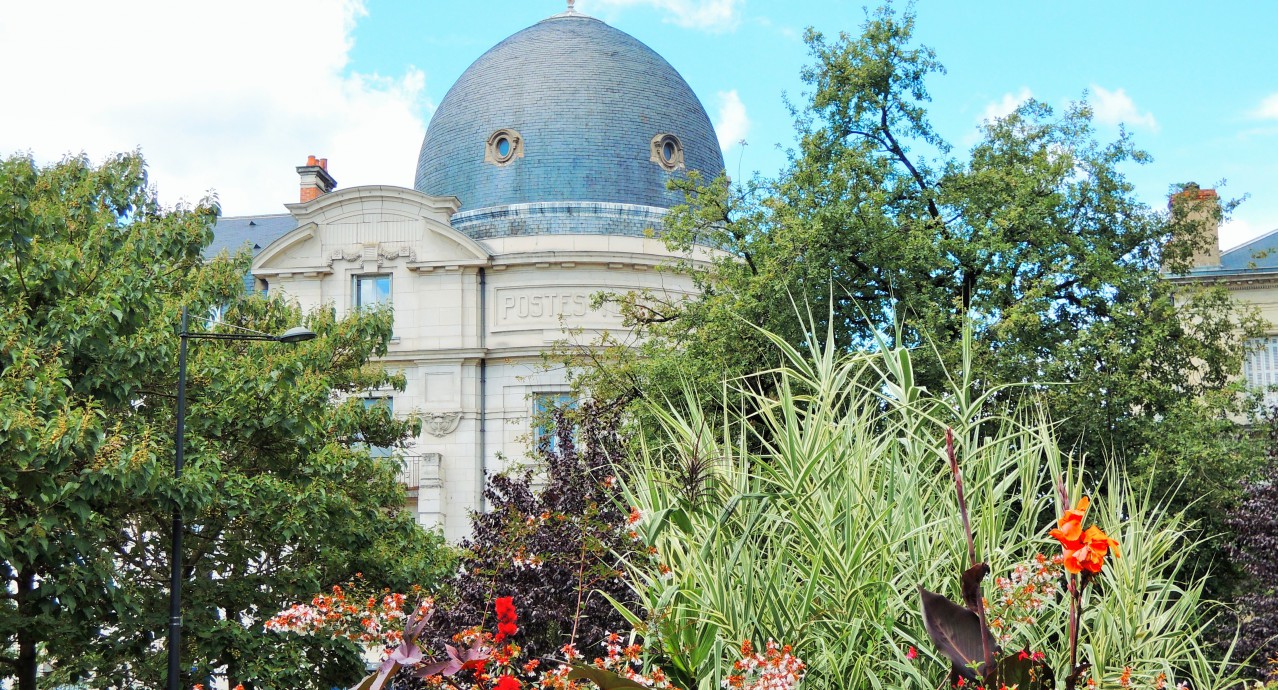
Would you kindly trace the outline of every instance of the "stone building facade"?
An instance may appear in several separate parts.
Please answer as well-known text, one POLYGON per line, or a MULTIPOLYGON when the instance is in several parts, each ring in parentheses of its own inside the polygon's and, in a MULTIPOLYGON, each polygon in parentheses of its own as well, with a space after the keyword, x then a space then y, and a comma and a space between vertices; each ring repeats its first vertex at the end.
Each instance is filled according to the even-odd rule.
MULTIPOLYGON (((1192 269, 1187 273, 1168 277, 1174 282, 1182 284, 1206 284, 1223 285, 1241 303, 1255 307, 1268 326, 1266 336, 1257 342, 1253 342, 1240 374, 1250 389, 1266 392, 1265 403, 1278 406, 1278 229, 1225 251, 1219 249, 1219 225, 1212 225, 1210 238, 1205 247, 1195 252, 1192 269)), ((1195 188, 1182 194, 1193 194, 1200 203, 1212 206, 1219 203, 1216 190, 1195 188)))
POLYGON ((694 290, 688 276, 662 269, 677 261, 704 261, 705 251, 682 256, 669 252, 659 237, 667 211, 682 200, 666 183, 695 169, 710 178, 724 170, 721 151, 703 106, 673 66, 633 37, 571 9, 510 36, 476 60, 442 100, 424 136, 413 189, 390 186, 338 187, 324 159, 311 158, 301 168, 300 202, 286 205, 288 213, 220 219, 211 252, 251 245, 253 287, 289 297, 307 308, 329 305, 341 314, 371 303, 391 302, 395 315, 394 336, 384 365, 407 375, 406 391, 367 391, 368 404, 390 404, 396 413, 422 415, 423 431, 404 452, 404 478, 420 524, 440 527, 454 541, 468 533, 468 511, 483 509, 483 477, 525 457, 540 432, 533 421, 538 410, 565 402, 569 392, 564 372, 543 367, 543 352, 569 335, 583 341, 622 327, 617 312, 591 307, 596 293, 644 290, 674 298, 694 290))

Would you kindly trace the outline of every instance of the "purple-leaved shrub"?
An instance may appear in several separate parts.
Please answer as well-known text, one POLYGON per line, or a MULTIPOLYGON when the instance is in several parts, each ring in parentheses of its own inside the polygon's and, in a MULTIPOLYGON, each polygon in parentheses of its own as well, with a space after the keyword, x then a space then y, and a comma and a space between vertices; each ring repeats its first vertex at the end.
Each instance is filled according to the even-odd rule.
POLYGON ((624 455, 616 408, 585 402, 567 416, 563 410, 553 411, 556 443, 538 448, 537 461, 522 473, 491 476, 484 492, 489 512, 472 515, 472 535, 462 545, 461 567, 430 624, 440 638, 471 626, 492 623, 491 602, 498 597, 512 597, 520 615, 518 639, 527 659, 557 655, 564 644, 573 643, 587 654, 599 649, 606 633, 630 628, 601 592, 629 605, 634 599, 620 556, 640 548, 627 533, 628 508, 621 501, 616 464, 624 455))
POLYGON ((1246 576, 1235 602, 1239 627, 1238 649, 1242 657, 1251 656, 1257 677, 1269 676, 1269 680, 1278 681, 1278 665, 1269 661, 1278 658, 1278 413, 1272 413, 1269 422, 1269 457, 1266 469, 1255 478, 1245 483, 1244 494, 1229 516, 1228 524, 1234 537, 1229 553, 1246 576))

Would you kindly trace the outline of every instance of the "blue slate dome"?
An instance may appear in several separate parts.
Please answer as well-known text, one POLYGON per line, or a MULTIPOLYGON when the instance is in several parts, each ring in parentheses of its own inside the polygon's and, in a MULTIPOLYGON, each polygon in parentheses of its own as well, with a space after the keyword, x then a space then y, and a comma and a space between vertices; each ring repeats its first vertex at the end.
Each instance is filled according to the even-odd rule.
MULTIPOLYGON (((723 159, 713 127, 700 101, 675 69, 642 42, 594 18, 570 11, 550 18, 508 37, 473 63, 447 93, 430 122, 419 155, 414 188, 426 194, 459 197, 462 207, 453 224, 460 229, 483 218, 528 219, 532 216, 657 217, 683 199, 665 188, 669 178, 697 169, 710 178, 724 170, 723 159)), ((470 233, 477 236, 569 231, 556 224, 520 223, 512 227, 470 233)), ((610 230, 632 235, 622 227, 610 230)), ((593 232, 611 232, 602 226, 593 232)))

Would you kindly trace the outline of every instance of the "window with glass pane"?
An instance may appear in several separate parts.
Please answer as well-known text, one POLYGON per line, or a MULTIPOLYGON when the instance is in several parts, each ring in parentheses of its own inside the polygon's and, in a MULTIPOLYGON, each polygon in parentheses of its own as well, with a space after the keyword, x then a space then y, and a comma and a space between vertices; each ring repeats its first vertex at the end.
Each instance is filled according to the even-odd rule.
MULTIPOLYGON (((368 398, 364 398, 364 405, 367 410, 376 407, 384 407, 388 413, 393 415, 393 398, 389 397, 372 397, 368 398)), ((372 457, 388 457, 392 455, 393 449, 389 447, 375 446, 369 446, 369 452, 372 457)))
POLYGON ((391 303, 391 275, 362 275, 354 277, 354 306, 358 308, 391 303))
POLYGON ((1249 342, 1249 353, 1244 362, 1243 373, 1248 389, 1264 393, 1264 401, 1266 405, 1278 405, 1278 391, 1272 389, 1278 385, 1278 337, 1270 337, 1249 342))
POLYGON ((545 448, 552 452, 558 452, 558 438, 553 423, 553 412, 557 409, 570 409, 575 408, 575 400, 569 392, 555 392, 553 393, 539 393, 534 395, 533 404, 534 421, 537 425, 535 432, 536 447, 540 449, 545 448))

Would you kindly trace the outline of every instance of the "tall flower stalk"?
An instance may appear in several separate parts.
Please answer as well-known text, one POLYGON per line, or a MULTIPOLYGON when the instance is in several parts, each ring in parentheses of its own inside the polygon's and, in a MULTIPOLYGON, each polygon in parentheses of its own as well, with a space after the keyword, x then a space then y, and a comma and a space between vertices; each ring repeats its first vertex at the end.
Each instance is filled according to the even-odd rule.
POLYGON ((1063 551, 1063 564, 1067 574, 1067 589, 1069 596, 1069 619, 1070 671, 1066 678, 1066 690, 1074 690, 1088 669, 1087 665, 1078 663, 1078 642, 1084 605, 1083 594, 1085 589, 1100 572, 1106 557, 1111 550, 1116 558, 1120 556, 1118 542, 1107 535, 1098 527, 1093 525, 1084 530, 1082 525, 1090 505, 1090 499, 1084 495, 1073 508, 1069 508, 1069 496, 1063 480, 1058 485, 1061 513, 1057 528, 1051 531, 1050 535, 1062 544, 1063 551))
MULTIPOLYGON (((979 582, 989 571, 988 565, 977 561, 974 539, 963 486, 962 475, 955 450, 954 437, 952 428, 947 428, 945 437, 946 451, 956 489, 957 499, 968 550, 969 570, 964 576, 964 589, 968 588, 967 579, 970 573, 981 573, 977 578, 977 596, 970 598, 969 604, 977 615, 982 631, 989 631, 985 610, 984 597, 980 595, 979 582)), ((983 633, 980 637, 982 649, 982 656, 987 670, 993 667, 994 657, 991 636, 983 633)))

